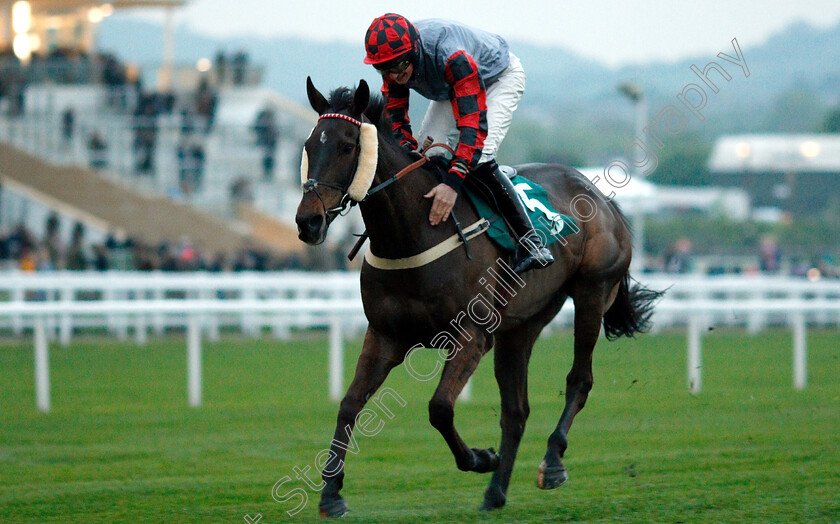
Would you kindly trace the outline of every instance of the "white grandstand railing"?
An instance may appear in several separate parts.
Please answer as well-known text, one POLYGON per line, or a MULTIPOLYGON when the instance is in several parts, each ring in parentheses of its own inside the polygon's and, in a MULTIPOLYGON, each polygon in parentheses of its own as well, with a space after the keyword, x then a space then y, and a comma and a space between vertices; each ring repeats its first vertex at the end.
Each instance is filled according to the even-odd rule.
MULTIPOLYGON (((188 343, 188 396, 190 405, 197 406, 201 400, 200 348, 202 333, 215 340, 222 326, 235 327, 252 336, 259 336, 267 326, 276 337, 286 337, 292 328, 328 327, 330 332, 330 398, 339 399, 343 391, 343 340, 346 329, 359 330, 366 328, 357 273, 149 273, 92 273, 59 272, 53 273, 7 273, 0 283, 0 327, 19 335, 30 328, 35 332, 36 394, 38 409, 49 410, 48 339, 57 335, 61 344, 68 345, 75 328, 104 328, 124 339, 132 328, 138 344, 145 344, 149 328, 161 333, 168 327, 186 328, 188 343)), ((840 281, 813 282, 779 277, 737 278, 727 277, 675 279, 674 275, 645 275, 642 283, 653 289, 670 288, 665 298, 655 307, 654 325, 686 325, 688 333, 687 363, 689 388, 694 394, 701 392, 701 335, 710 325, 744 325, 755 331, 769 324, 790 326, 793 330, 793 385, 800 390, 807 384, 806 325, 840 325, 840 281)), ((574 316, 571 302, 552 323, 552 329, 570 324, 574 316)))
MULTIPOLYGON (((341 299, 361 297, 359 275, 354 272, 315 273, 311 272, 226 273, 98 272, 16 272, 4 273, 0 283, 0 302, 88 302, 92 301, 189 299, 193 300, 298 299, 310 298, 341 299)), ((809 301, 817 299, 840 300, 840 280, 824 280, 816 282, 796 278, 764 276, 736 277, 700 277, 692 275, 644 274, 638 278, 647 288, 668 291, 655 312, 654 322, 656 329, 688 323, 687 311, 668 308, 667 304, 710 299, 722 304, 738 304, 747 301, 775 301, 785 299, 809 301)), ((219 313, 207 328, 213 337, 217 325, 238 329, 247 334, 258 335, 264 327, 274 330, 276 336, 285 336, 289 328, 312 326, 311 314, 305 312, 272 320, 261 314, 243 312, 236 315, 219 313)), ((106 311, 102 315, 73 319, 64 314, 47 317, 48 326, 57 330, 62 344, 68 344, 75 328, 104 328, 120 338, 127 337, 127 326, 116 313, 106 311)), ((785 324, 784 312, 758 307, 749 311, 711 313, 703 321, 718 326, 744 325, 751 332, 756 332, 770 324, 785 324)), ((147 326, 160 335, 166 328, 184 328, 183 315, 157 313, 149 317, 147 326)), ((22 316, 0 318, 0 329, 12 329, 15 335, 32 326, 22 316)), ((555 328, 571 325, 574 305, 570 300, 551 325, 555 328)), ((812 324, 835 324, 839 320, 829 312, 813 311, 805 319, 812 324)), ((348 325, 361 329, 367 325, 361 309, 345 321, 348 325)))
MULTIPOLYGON (((348 314, 344 320, 346 326, 360 330, 366 326, 361 304, 358 274, 340 272, 326 273, 301 272, 245 273, 206 273, 114 272, 80 272, 6 273, 0 281, 0 304, 25 302, 44 303, 56 302, 84 304, 129 300, 137 303, 153 300, 169 300, 186 308, 185 300, 203 300, 220 302, 281 299, 292 301, 311 298, 332 300, 357 299, 359 307, 355 313, 348 314)), ((277 338, 286 338, 290 329, 324 326, 319 317, 305 310, 292 311, 285 315, 269 315, 270 310, 225 311, 207 317, 204 328, 211 339, 217 339, 220 328, 234 328, 252 336, 259 336, 267 327, 277 338)), ((77 317, 66 312, 45 315, 48 337, 57 334, 62 345, 68 345, 75 329, 93 328, 106 329, 121 340, 128 337, 130 327, 125 316, 105 307, 100 314, 89 314, 77 317)), ((150 328, 158 335, 170 328, 186 328, 186 310, 166 312, 159 310, 133 323, 136 337, 150 328)), ((16 314, 0 316, 0 329, 9 329, 18 336, 33 325, 30 316, 16 314)))

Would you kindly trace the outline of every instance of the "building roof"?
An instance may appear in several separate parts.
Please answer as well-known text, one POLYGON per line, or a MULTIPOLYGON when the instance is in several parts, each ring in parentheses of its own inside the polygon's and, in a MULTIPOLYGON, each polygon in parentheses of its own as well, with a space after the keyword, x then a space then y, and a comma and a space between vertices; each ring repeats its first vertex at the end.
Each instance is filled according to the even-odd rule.
POLYGON ((716 141, 708 163, 709 170, 714 173, 765 172, 840 172, 840 134, 747 134, 723 136, 716 141))
MULTIPOLYGON (((35 12, 56 12, 67 11, 82 7, 88 7, 96 5, 111 4, 114 8, 137 7, 178 7, 184 5, 187 0, 83 0, 29 0, 29 2, 35 12)), ((7 3, 13 3, 14 0, 4 0, 0 4, 7 3)))
POLYGON ((618 188, 611 185, 606 181, 604 174, 604 167, 596 166, 576 168, 593 183, 606 197, 615 192, 614 198, 629 214, 640 209, 645 212, 656 212, 659 208, 658 200, 655 198, 658 187, 638 176, 631 177, 624 186, 618 188))

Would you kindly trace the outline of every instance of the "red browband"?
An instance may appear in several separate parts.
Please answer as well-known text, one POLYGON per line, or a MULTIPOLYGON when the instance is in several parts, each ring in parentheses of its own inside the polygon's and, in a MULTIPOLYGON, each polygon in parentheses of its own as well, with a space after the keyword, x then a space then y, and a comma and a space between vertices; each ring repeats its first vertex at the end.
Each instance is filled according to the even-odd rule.
POLYGON ((319 117, 319 120, 326 118, 337 118, 345 120, 350 122, 360 127, 362 126, 362 122, 346 115, 335 113, 325 113, 319 117))

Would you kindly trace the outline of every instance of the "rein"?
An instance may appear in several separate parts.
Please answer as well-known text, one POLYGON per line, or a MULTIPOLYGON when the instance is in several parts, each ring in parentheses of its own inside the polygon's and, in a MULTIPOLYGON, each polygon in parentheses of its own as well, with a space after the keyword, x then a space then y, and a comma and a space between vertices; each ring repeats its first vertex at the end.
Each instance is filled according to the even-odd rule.
MULTIPOLYGON (((367 190, 360 199, 358 195, 350 196, 351 190, 359 171, 358 164, 362 154, 357 159, 357 171, 347 188, 337 184, 310 179, 303 183, 304 193, 314 192, 322 204, 329 224, 337 215, 344 215, 354 206, 386 188, 431 161, 426 152, 435 147, 445 148, 453 156, 455 151, 445 143, 433 143, 428 139, 419 153, 420 158, 408 165, 386 180, 367 190), (318 189, 319 185, 342 192, 342 196, 338 206, 328 210, 318 189)), ((417 255, 399 259, 388 259, 377 257, 367 250, 365 257, 366 262, 373 267, 382 270, 399 270, 421 267, 434 261, 462 245, 466 246, 468 240, 486 232, 490 225, 486 219, 481 218, 463 230, 453 215, 458 232, 453 236, 417 255)), ((364 126, 372 125, 339 113, 325 113, 319 117, 319 120, 326 118, 338 118, 352 123, 364 131, 364 126)), ((361 235, 349 256, 351 261, 367 237, 366 233, 361 235)), ((365 149, 360 135, 360 149, 365 149)))
POLYGON ((446 144, 440 143, 432 143, 420 150, 421 158, 410 164, 388 179, 368 191, 363 201, 370 197, 373 194, 387 187, 430 161, 429 157, 426 154, 428 150, 434 147, 440 147, 445 149, 454 155, 454 150, 446 144))

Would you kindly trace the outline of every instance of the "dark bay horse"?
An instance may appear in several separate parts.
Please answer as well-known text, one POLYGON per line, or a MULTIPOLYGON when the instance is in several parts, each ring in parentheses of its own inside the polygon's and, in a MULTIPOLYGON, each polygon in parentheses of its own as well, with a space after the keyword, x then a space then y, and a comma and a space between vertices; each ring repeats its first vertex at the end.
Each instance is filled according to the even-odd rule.
MULTIPOLYGON (((406 361, 414 347, 439 348, 443 357, 441 378, 429 404, 429 421, 444 437, 461 471, 494 472, 484 495, 483 510, 503 507, 515 458, 528 416, 527 370, 532 348, 540 333, 571 296, 575 304, 573 365, 566 379, 566 403, 556 428, 548 438, 547 452, 539 468, 537 483, 541 489, 557 488, 568 478, 562 462, 572 421, 583 407, 593 383, 592 357, 602 324, 608 339, 644 331, 658 293, 630 284, 631 236, 621 211, 578 172, 562 165, 519 165, 519 173, 544 186, 556 211, 576 218, 580 230, 551 245, 554 264, 522 274, 520 280, 503 265, 509 256, 482 234, 469 241, 470 260, 462 246, 427 264, 407 269, 378 269, 366 261, 360 273, 364 309, 369 323, 354 378, 340 405, 335 433, 324 469, 320 513, 333 518, 345 514, 347 507, 340 493, 344 479, 344 461, 357 417, 394 367, 406 361), (481 359, 493 347, 495 374, 500 390, 502 439, 499 450, 469 448, 454 427, 454 403, 481 359), (492 310, 505 312, 494 322, 486 321, 492 310), (475 307, 478 296, 485 297, 483 309, 475 307)), ((429 224, 430 202, 422 197, 439 181, 428 164, 418 167, 395 183, 366 197, 369 187, 379 185, 419 158, 396 144, 380 97, 372 99, 364 79, 355 90, 340 88, 333 91, 328 101, 307 79, 308 100, 321 117, 305 144, 302 166, 304 193, 296 215, 300 239, 312 245, 324 242, 330 223, 352 199, 357 200, 369 235, 371 253, 380 259, 402 259, 419 254, 455 235, 453 219, 434 227, 429 224)), ((479 219, 463 195, 453 208, 461 224, 472 224, 479 219)))

